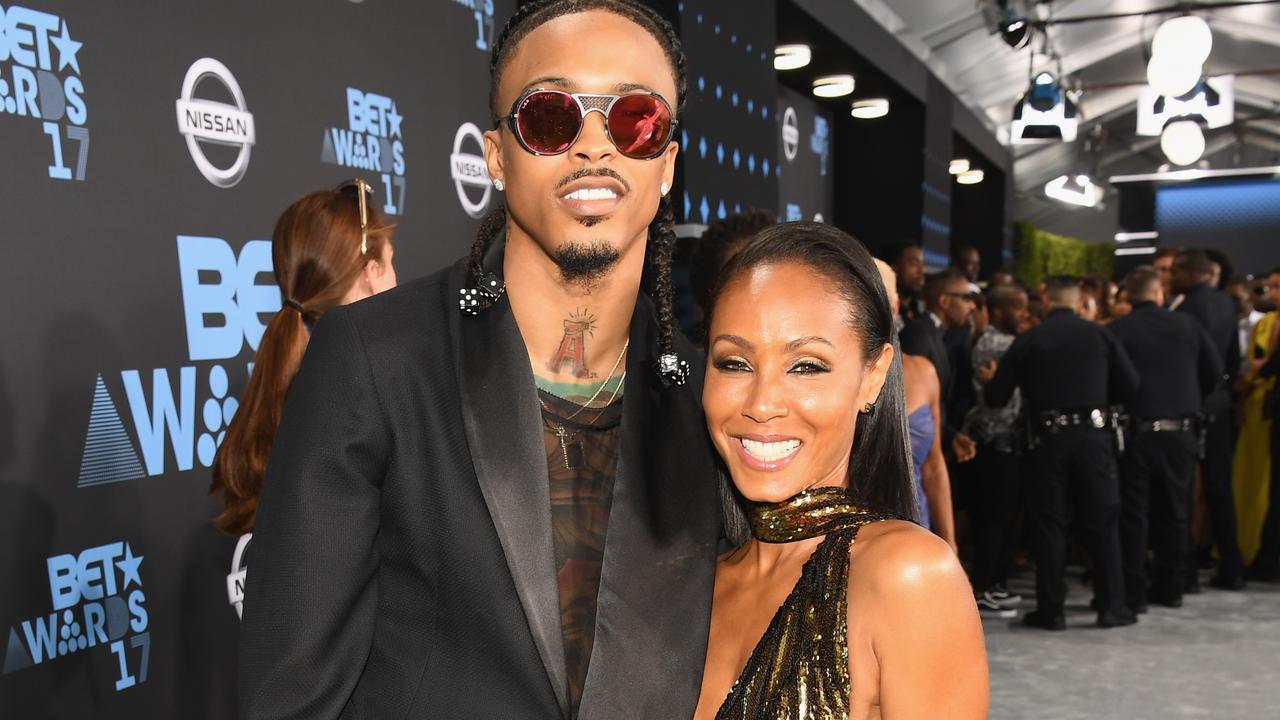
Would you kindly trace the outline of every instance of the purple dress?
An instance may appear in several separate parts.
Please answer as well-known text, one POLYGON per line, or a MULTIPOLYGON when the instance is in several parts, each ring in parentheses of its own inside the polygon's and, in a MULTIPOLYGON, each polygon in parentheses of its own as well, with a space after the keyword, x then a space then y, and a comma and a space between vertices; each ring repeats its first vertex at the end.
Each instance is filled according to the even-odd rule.
POLYGON ((931 529, 927 499, 922 486, 922 465, 932 446, 936 430, 930 406, 927 402, 908 415, 908 428, 916 490, 919 522, 923 527, 931 529))

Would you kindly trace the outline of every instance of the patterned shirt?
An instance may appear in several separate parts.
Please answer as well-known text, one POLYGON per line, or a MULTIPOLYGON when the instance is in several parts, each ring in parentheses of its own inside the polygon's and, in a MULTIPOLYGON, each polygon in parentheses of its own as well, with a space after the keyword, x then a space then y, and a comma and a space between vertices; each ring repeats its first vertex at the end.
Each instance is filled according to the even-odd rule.
POLYGON ((577 716, 593 646, 598 594, 614 483, 621 444, 621 399, 602 409, 591 408, 580 411, 581 406, 540 390, 539 395, 543 405, 544 437, 549 475, 554 555, 558 579, 562 633, 572 718, 577 716))
POLYGON ((977 370, 990 361, 999 362, 1015 339, 1015 335, 1002 332, 991 325, 978 337, 972 352, 972 365, 974 369, 973 385, 976 391, 977 402, 965 417, 961 430, 978 442, 990 445, 1000 452, 1013 452, 1016 422, 1021 408, 1020 390, 1015 389, 1007 406, 995 408, 988 407, 983 399, 982 388, 977 376, 977 370))

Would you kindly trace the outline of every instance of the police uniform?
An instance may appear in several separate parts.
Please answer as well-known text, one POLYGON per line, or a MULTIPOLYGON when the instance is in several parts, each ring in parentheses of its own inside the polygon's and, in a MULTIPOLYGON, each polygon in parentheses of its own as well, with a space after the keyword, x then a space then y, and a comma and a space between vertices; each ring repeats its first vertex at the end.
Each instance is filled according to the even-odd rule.
MULTIPOLYGON (((1243 561, 1238 543, 1232 480, 1234 441, 1231 383, 1240 363, 1236 316, 1233 304, 1228 296, 1203 282, 1185 291, 1175 309, 1195 318, 1211 337, 1223 362, 1223 381, 1217 389, 1208 395, 1203 407, 1206 422, 1201 473, 1205 499, 1212 525, 1213 538, 1220 557, 1218 572, 1212 582, 1215 586, 1237 588, 1242 581, 1243 561)), ((1194 556, 1189 567, 1190 578, 1195 578, 1194 556)))
POLYGON ((1001 361, 996 374, 983 390, 988 406, 1003 406, 1019 386, 1036 446, 1029 452, 1028 505, 1036 564, 1037 613, 1027 622, 1061 629, 1066 590, 1065 571, 1068 532, 1073 507, 1081 537, 1093 556, 1100 625, 1124 624, 1123 582, 1118 533, 1120 502, 1117 472, 1116 438, 1110 416, 1110 405, 1138 388, 1138 375, 1120 342, 1105 327, 1080 319, 1068 308, 1053 308, 1038 326, 1017 337, 1001 361))
POLYGON ((1146 605, 1148 594, 1146 563, 1148 541, 1153 554, 1153 574, 1150 589, 1150 601, 1169 606, 1180 606, 1185 568, 1192 559, 1189 545, 1193 484, 1198 452, 1196 419, 1204 397, 1215 389, 1223 373, 1222 359, 1209 334, 1187 314, 1167 311, 1148 301, 1137 303, 1129 316, 1116 320, 1109 326, 1126 350, 1143 380, 1138 391, 1126 398, 1125 406, 1129 416, 1129 437, 1122 462, 1120 534, 1127 604, 1132 610, 1146 605))

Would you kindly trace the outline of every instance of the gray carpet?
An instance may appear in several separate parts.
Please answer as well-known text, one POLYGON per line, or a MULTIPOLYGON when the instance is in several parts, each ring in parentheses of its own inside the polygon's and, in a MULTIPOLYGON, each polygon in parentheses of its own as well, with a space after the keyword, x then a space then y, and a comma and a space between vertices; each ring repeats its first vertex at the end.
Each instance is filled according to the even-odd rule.
MULTIPOLYGON (((1135 626, 1105 630, 1094 626, 1095 613, 1087 609, 1092 590, 1080 584, 1078 568, 1070 574, 1066 632, 1046 632, 1001 619, 984 619, 991 678, 991 719, 996 720, 1066 720, 1200 718, 1225 719, 1280 718, 1280 585, 1253 583, 1242 592, 1224 592, 1206 586, 1200 595, 1187 595, 1182 609, 1151 608, 1135 626)), ((1034 608, 1033 577, 1029 574, 1010 584, 1024 597, 1023 608, 1034 608)))

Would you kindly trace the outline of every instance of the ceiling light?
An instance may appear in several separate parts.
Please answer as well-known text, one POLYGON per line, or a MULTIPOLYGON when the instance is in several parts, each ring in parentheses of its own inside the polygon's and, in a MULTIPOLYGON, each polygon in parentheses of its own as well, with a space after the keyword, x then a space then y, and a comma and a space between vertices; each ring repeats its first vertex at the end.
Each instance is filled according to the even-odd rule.
POLYGON ((775 70, 781 71, 798 69, 807 66, 811 60, 811 50, 809 46, 802 44, 779 45, 775 50, 774 63, 775 70))
POLYGON ((984 180, 984 171, 980 169, 971 169, 957 175, 956 182, 965 185, 972 185, 980 183, 984 180))
POLYGON ((1153 55, 1147 66, 1147 81, 1162 96, 1178 98, 1193 91, 1200 81, 1203 70, 1202 63, 1180 55, 1153 55))
POLYGON ((852 102, 851 116, 860 119, 873 119, 883 117, 888 114, 890 106, 889 100, 885 98, 871 98, 869 99, 859 100, 852 102))
POLYGON ((949 167, 949 174, 956 175, 966 172, 970 169, 970 160, 962 158, 958 158, 951 161, 949 167))
POLYGON ((1192 14, 1168 20, 1161 25, 1152 40, 1152 53, 1154 57, 1172 58, 1176 57, 1202 65, 1207 60, 1212 48, 1212 33, 1209 26, 1205 20, 1192 14))
POLYGON ((814 96, 828 98, 842 97, 853 93, 855 86, 855 78, 851 75, 845 74, 820 77, 814 80, 812 84, 814 96))
POLYGON ((1161 95, 1152 87, 1143 87, 1139 94, 1137 113, 1137 134, 1147 136, 1159 136, 1169 120, 1187 117, 1194 117, 1203 122, 1203 128, 1210 129, 1231 125, 1234 121, 1234 75, 1225 75, 1203 79, 1192 92, 1180 97, 1169 97, 1161 95))
POLYGON ((1000 25, 1000 34, 1005 43, 1014 49, 1020 49, 1026 46, 1031 38, 1031 25, 1025 17, 1010 17, 1000 25))
POLYGON ((1019 49, 1027 46, 1033 34, 1033 28, 1027 10, 1028 3, 1021 0, 980 0, 978 4, 986 27, 991 34, 999 34, 1004 42, 1012 48, 1019 49))
POLYGON ((1041 72, 1034 77, 1028 90, 1016 103, 1010 128, 1010 138, 1013 143, 1039 142, 1060 140, 1069 142, 1075 140, 1078 130, 1077 108, 1075 103, 1066 96, 1056 79, 1051 73, 1041 72))
POLYGON ((1115 232, 1114 239, 1116 243, 1123 243, 1132 241, 1149 240, 1157 240, 1160 234, 1156 231, 1148 231, 1126 232, 1115 232))
POLYGON ((1171 122, 1165 127, 1160 140, 1161 148, 1170 162, 1182 166, 1188 166, 1197 162, 1201 157, 1205 149, 1205 138, 1199 124, 1193 120, 1176 120, 1171 122))
POLYGON ((1095 207, 1102 198, 1103 193, 1102 188, 1094 184, 1088 176, 1083 174, 1063 175, 1048 182, 1044 188, 1045 196, 1066 203, 1083 207, 1095 207))
POLYGON ((1119 256, 1141 255, 1156 254, 1157 248, 1153 246, 1151 247, 1120 248, 1114 249, 1114 255, 1119 256))

